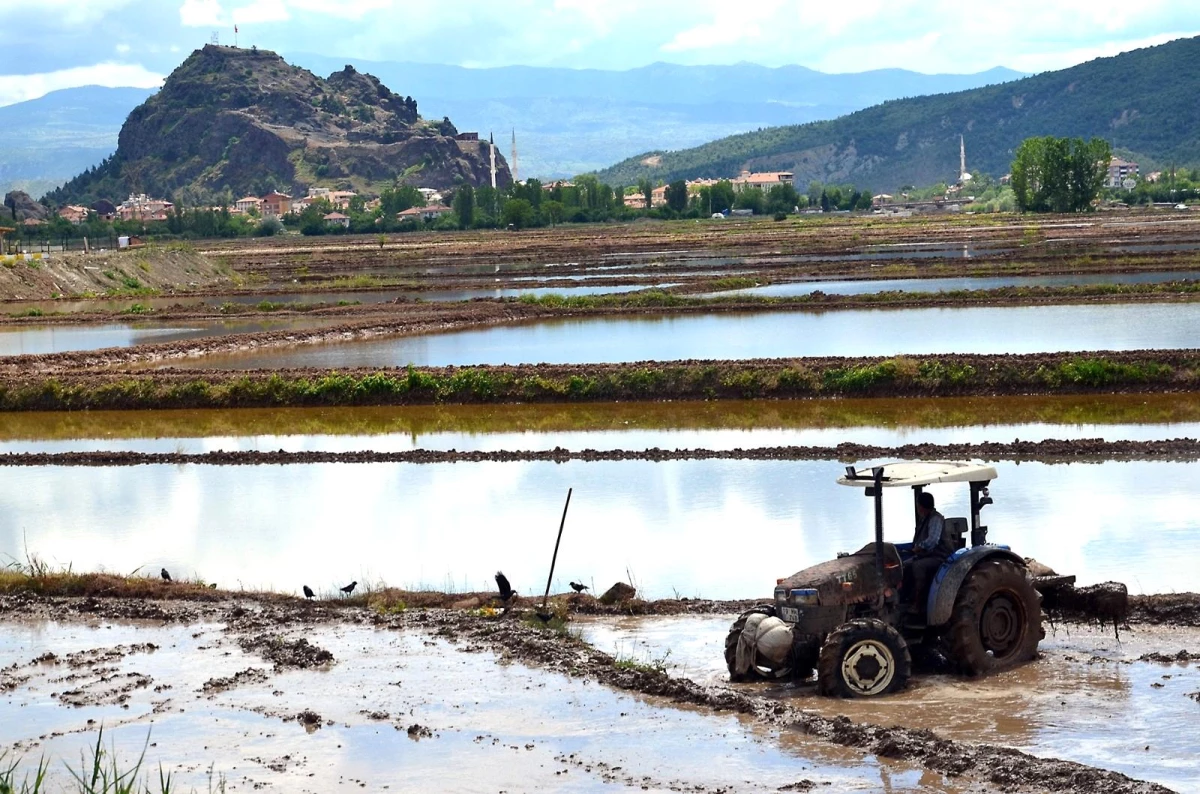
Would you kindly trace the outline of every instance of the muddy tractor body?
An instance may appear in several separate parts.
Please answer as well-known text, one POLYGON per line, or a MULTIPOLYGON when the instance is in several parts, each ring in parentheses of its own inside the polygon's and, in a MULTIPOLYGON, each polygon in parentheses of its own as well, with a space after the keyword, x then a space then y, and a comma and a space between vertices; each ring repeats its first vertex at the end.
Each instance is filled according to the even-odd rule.
POLYGON ((992 467, 966 463, 896 463, 862 470, 849 467, 837 483, 861 488, 874 503, 874 540, 856 551, 805 569, 777 582, 773 603, 757 607, 737 618, 726 640, 726 659, 733 681, 760 678, 808 678, 815 670, 818 689, 827 696, 868 697, 898 691, 908 683, 914 650, 968 675, 982 675, 1010 668, 1034 658, 1042 633, 1040 597, 1021 557, 1004 546, 990 544, 979 514, 991 501, 987 486, 997 475, 992 467), (915 501, 928 484, 963 483, 970 489, 970 518, 945 518, 943 531, 952 538, 955 551, 940 564, 925 599, 914 607, 912 593, 906 591, 904 570, 915 559, 912 544, 884 542, 882 499, 887 489, 910 489, 915 501))

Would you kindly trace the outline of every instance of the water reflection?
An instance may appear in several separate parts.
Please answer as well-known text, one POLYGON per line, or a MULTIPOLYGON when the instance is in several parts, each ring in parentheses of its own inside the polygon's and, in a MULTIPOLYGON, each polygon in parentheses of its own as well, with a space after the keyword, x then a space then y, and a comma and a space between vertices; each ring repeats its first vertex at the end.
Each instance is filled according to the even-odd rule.
POLYGON ((132 450, 151 452, 201 452, 213 450, 316 451, 443 449, 548 449, 558 446, 574 449, 716 448, 794 445, 833 445, 844 442, 895 445, 913 442, 958 443, 1103 437, 1108 440, 1150 440, 1200 436, 1200 399, 1185 394, 1130 394, 941 398, 770 400, 568 404, 398 406, 268 409, 52 412, 10 413, 0 427, 0 452, 132 450))
POLYGON ((990 354, 1071 351, 1191 348, 1200 336, 1200 303, 1138 305, 1112 304, 1021 307, 985 307, 813 312, 775 312, 558 320, 431 335, 258 351, 172 364, 178 366, 225 369, 374 366, 632 362, 654 360, 781 358, 785 357, 968 353, 990 354))
POLYGON ((1150 284, 1200 278, 1200 271, 1167 271, 1161 272, 1071 274, 1032 276, 1020 276, 1016 275, 942 278, 822 281, 812 281, 781 283, 715 294, 720 295, 747 295, 777 297, 803 296, 819 291, 829 294, 852 295, 873 294, 890 291, 925 292, 942 292, 962 290, 983 290, 1007 287, 1049 287, 1109 284, 1150 284))
POLYGON ((328 319, 294 317, 263 320, 210 320, 190 321, 178 326, 165 326, 149 323, 115 323, 92 325, 0 326, 0 356, 45 354, 92 350, 114 347, 125 347, 148 343, 164 343, 205 337, 280 330, 295 330, 320 327, 335 322, 328 319))
MULTIPOLYGON (((580 577, 604 586, 631 576, 648 596, 752 597, 766 595, 777 578, 862 543, 870 528, 870 504, 859 492, 834 485, 839 462, 677 461, 669 462, 406 464, 322 464, 245 467, 173 466, 8 469, 0 499, 0 553, 23 559, 26 550, 75 569, 156 570, 158 565, 230 586, 265 586, 294 592, 302 581, 323 588, 338 580, 385 580, 394 585, 490 589, 492 573, 501 567, 520 590, 530 594, 544 577, 565 490, 576 488, 560 555, 559 588, 580 577)), ((1127 582, 1133 592, 1185 591, 1196 587, 1193 561, 1200 558, 1200 480, 1192 463, 1111 463, 1074 465, 1000 464, 995 506, 987 510, 993 539, 1078 576, 1083 583, 1113 579, 1127 582)), ((891 538, 911 535, 912 505, 899 496, 887 503, 891 538)), ((946 515, 966 515, 966 489, 935 488, 946 515)))

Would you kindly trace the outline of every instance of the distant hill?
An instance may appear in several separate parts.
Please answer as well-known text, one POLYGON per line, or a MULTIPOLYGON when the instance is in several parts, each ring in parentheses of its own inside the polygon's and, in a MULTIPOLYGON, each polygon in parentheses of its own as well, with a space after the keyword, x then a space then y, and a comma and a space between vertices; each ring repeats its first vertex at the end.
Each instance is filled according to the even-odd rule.
MULTIPOLYGON (((88 170, 46 196, 54 203, 85 203, 143 192, 161 197, 184 195, 192 204, 253 193, 259 196, 275 188, 298 193, 315 184, 377 191, 399 177, 432 188, 448 188, 461 183, 482 184, 490 178, 483 145, 476 141, 456 141, 457 131, 449 121, 429 122, 420 117, 416 100, 392 92, 376 78, 347 67, 324 79, 287 63, 273 52, 208 45, 189 56, 166 80, 160 91, 132 110, 120 130, 116 153, 99 167, 88 170)), ((506 166, 500 161, 502 183, 510 181, 506 166)))
MULTIPOLYGON (((798 66, 768 68, 747 63, 728 66, 682 66, 662 63, 626 71, 583 70, 531 67, 481 69, 399 62, 379 62, 297 53, 288 60, 321 75, 340 71, 347 62, 374 75, 394 91, 419 98, 425 116, 432 119, 451 118, 464 130, 494 131, 508 153, 511 129, 517 130, 522 176, 563 177, 599 169, 633 154, 667 146, 683 148, 748 130, 834 118, 890 99, 966 89, 1020 78, 1022 74, 1000 68, 972 75, 927 75, 896 69, 850 74, 826 74, 798 66)), ((127 115, 154 92, 148 90, 87 87, 56 92, 37 100, 0 108, 0 128, 13 132, 0 138, 0 194, 16 187, 38 196, 104 159, 116 149, 117 134, 127 115)))
POLYGON ((928 75, 897 69, 850 74, 826 74, 799 66, 771 68, 745 63, 728 66, 688 66, 660 63, 625 71, 587 70, 519 66, 481 69, 402 62, 376 62, 300 53, 288 54, 290 61, 323 74, 350 63, 382 78, 387 85, 419 97, 430 118, 448 115, 463 129, 493 130, 507 154, 512 129, 517 132, 521 177, 565 177, 602 168, 632 154, 666 146, 679 148, 762 127, 829 119, 891 99, 960 90, 1017 79, 1023 74, 1002 68, 971 75, 928 75))
POLYGON ((1015 148, 1027 137, 1043 135, 1103 137, 1119 149, 1144 159, 1142 165, 1200 163, 1200 37, 1181 40, 1003 84, 939 95, 891 101, 831 121, 773 128, 727 137, 691 149, 646 152, 597 173, 601 180, 614 184, 631 184, 643 177, 667 181, 682 178, 735 176, 740 170, 793 170, 798 186, 812 181, 849 182, 879 190, 894 190, 905 184, 922 185, 957 177, 960 134, 965 136, 969 168, 997 175, 1007 173, 1015 148))
POLYGON ((52 92, 40 98, 0 108, 0 195, 17 188, 37 197, 87 168, 98 164, 116 149, 118 130, 131 110, 154 93, 149 89, 88 86, 52 92))

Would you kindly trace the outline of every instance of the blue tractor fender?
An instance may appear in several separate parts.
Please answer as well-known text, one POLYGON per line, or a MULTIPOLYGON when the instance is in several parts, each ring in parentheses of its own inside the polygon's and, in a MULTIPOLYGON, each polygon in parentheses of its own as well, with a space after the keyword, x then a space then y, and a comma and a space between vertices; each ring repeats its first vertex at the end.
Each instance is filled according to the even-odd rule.
POLYGON ((948 558, 938 571, 931 586, 927 603, 927 626, 942 626, 949 622, 960 587, 974 567, 985 559, 996 558, 1007 559, 1025 567, 1025 561, 1010 550, 1008 546, 988 544, 960 549, 948 558))

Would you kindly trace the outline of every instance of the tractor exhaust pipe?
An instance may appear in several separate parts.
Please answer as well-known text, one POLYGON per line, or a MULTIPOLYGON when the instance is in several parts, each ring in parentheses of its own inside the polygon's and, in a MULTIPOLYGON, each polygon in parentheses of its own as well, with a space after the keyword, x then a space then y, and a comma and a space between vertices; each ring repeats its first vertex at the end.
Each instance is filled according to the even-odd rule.
POLYGON ((883 487, 884 467, 875 467, 872 471, 874 485, 866 491, 874 500, 875 526, 875 562, 880 581, 884 581, 883 525, 883 487))

